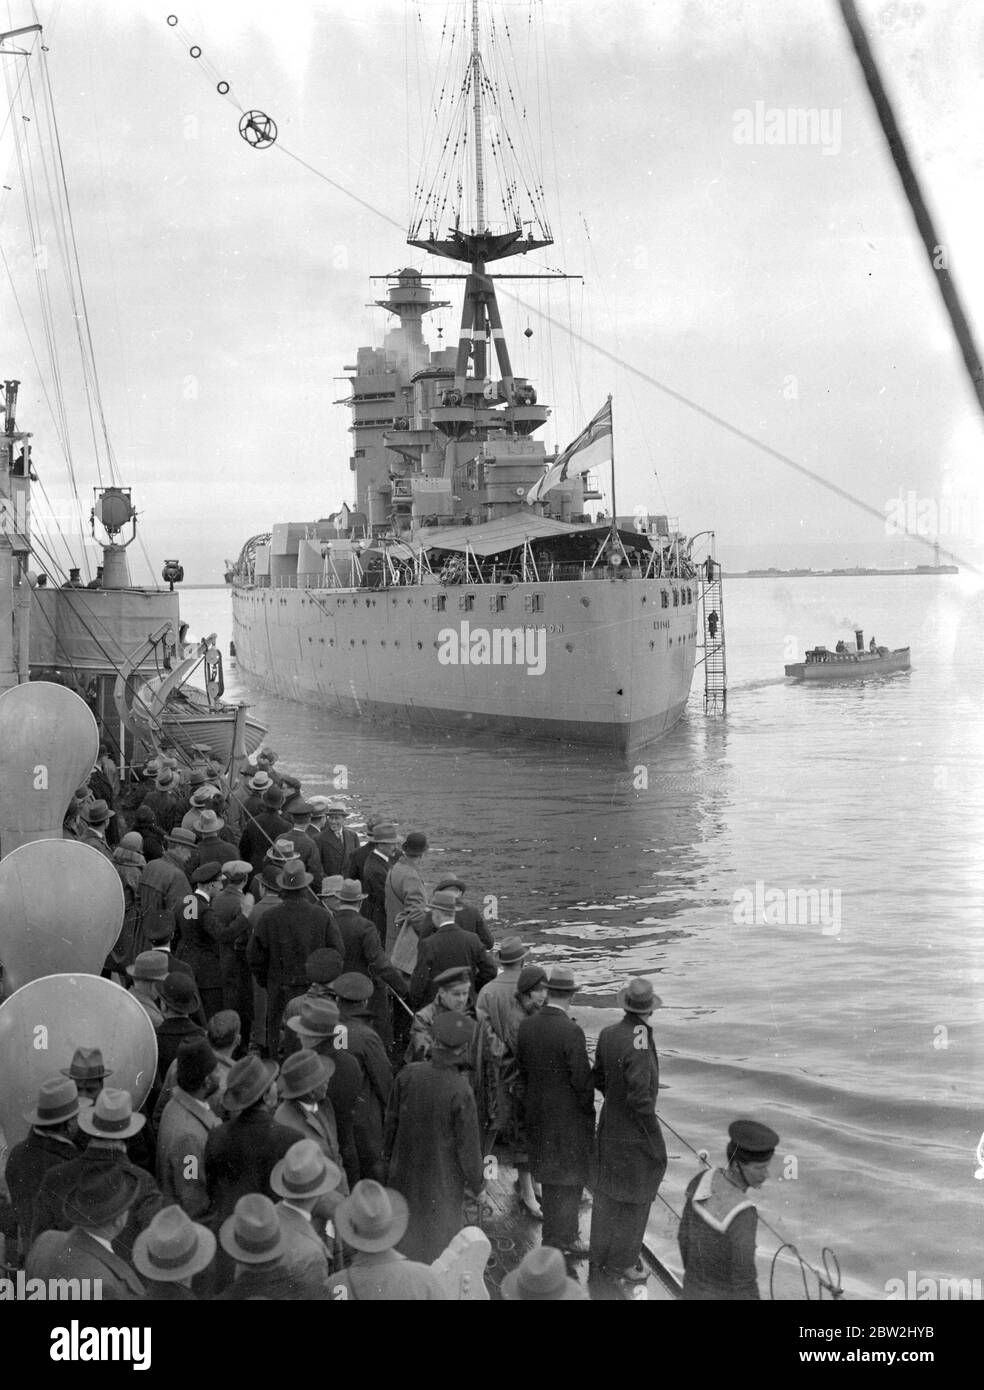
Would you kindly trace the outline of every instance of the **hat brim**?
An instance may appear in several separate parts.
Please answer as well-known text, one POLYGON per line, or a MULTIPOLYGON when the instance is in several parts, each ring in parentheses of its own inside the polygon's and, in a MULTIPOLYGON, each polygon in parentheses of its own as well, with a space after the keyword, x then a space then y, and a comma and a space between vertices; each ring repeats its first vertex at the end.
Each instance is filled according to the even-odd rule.
POLYGON ((57 1117, 41 1117, 36 1109, 31 1111, 23 1112, 25 1120, 33 1126, 42 1127, 52 1127, 63 1124, 79 1115, 81 1107, 80 1102, 76 1100, 74 1109, 57 1117))
POLYGON ((617 1004, 626 1012, 640 1014, 648 1013, 657 1008, 662 1006, 662 1000, 654 994, 650 1002, 643 1006, 633 1005, 627 1002, 628 986, 622 988, 617 995, 617 1004))
POLYGON ((322 1074, 319 1080, 299 1090, 295 1088, 288 1089, 284 1087, 282 1071, 280 1078, 280 1091, 281 1099, 285 1101, 295 1100, 302 1096, 309 1094, 313 1087, 329 1081, 336 1071, 336 1065, 333 1058, 317 1054, 322 1065, 322 1074))
POLYGON ((552 981, 548 977, 545 982, 549 991, 554 993, 571 994, 577 993, 580 987, 577 983, 571 984, 564 982, 552 981))
POLYGON ((324 896, 338 896, 341 906, 354 906, 363 901, 369 896, 364 892, 355 897, 342 897, 336 894, 330 894, 324 896))
POLYGON ((252 1092, 247 1092, 245 1097, 241 1099, 233 1099, 231 1103, 228 1088, 222 1095, 222 1106, 230 1113, 237 1113, 247 1108, 261 1098, 278 1075, 279 1067, 277 1063, 261 1059, 261 1064, 267 1071, 267 1076, 264 1084, 257 1083, 252 1092))
POLYGON ((287 1020, 286 1026, 300 1036, 314 1039, 318 1041, 327 1041, 333 1038, 336 1025, 332 1025, 330 1030, 323 1032, 314 1032, 304 1026, 299 1015, 296 1015, 287 1020))
POLYGON ((150 1262, 148 1256, 149 1228, 140 1232, 134 1241, 132 1251, 132 1263, 138 1272, 146 1278, 158 1282, 175 1282, 201 1273, 212 1261, 216 1252, 217 1242, 214 1233, 198 1223, 193 1223, 197 1237, 197 1246, 184 1264, 164 1269, 150 1262))
POLYGON ((519 1289, 520 1270, 517 1268, 503 1278, 500 1288, 501 1297, 507 1301, 571 1301, 584 1299, 584 1292, 579 1283, 566 1275, 563 1291, 557 1294, 524 1296, 519 1289))
POLYGON ((125 1129, 109 1131, 96 1125, 93 1118, 95 1111, 94 1107, 79 1112, 79 1128, 92 1137, 110 1141, 124 1140, 135 1136, 144 1126, 146 1122, 146 1116, 138 1113, 131 1114, 130 1122, 125 1129))
POLYGON ((219 1241, 223 1250, 239 1263, 246 1264, 268 1264, 280 1258, 287 1248, 282 1229, 278 1231, 278 1240, 270 1249, 260 1253, 243 1248, 238 1243, 235 1236, 235 1215, 233 1214, 222 1223, 219 1232, 219 1241))
POLYGON ((60 1069, 60 1074, 78 1083, 80 1081, 86 1082, 92 1080, 104 1079, 114 1074, 112 1069, 104 1069, 98 1072, 94 1071, 84 1076, 80 1076, 73 1073, 70 1067, 67 1069, 60 1069))
POLYGON ((121 1181, 120 1189, 113 1201, 96 1210, 85 1210, 76 1206, 73 1201, 77 1188, 70 1191, 66 1196, 62 1204, 63 1216, 73 1224, 88 1228, 98 1227, 110 1221, 133 1205, 137 1195, 139 1184, 138 1176, 125 1170, 118 1170, 121 1181))
POLYGON ((303 888, 309 886, 313 881, 313 875, 305 871, 302 877, 303 882, 288 885, 285 881, 286 876, 282 870, 277 877, 277 885, 281 890, 292 891, 298 891, 303 888))
POLYGON ((171 1001, 162 989, 159 994, 163 1002, 171 1009, 182 1016, 187 1017, 196 1012, 201 1006, 201 1001, 197 994, 194 999, 186 1003, 171 1001))
POLYGON ((269 1179, 269 1184, 272 1190, 288 1200, 292 1198, 305 1200, 309 1198, 319 1197, 336 1190, 342 1181, 343 1175, 341 1170, 332 1160, 325 1158, 326 1170, 322 1181, 315 1187, 300 1193, 283 1183, 283 1173, 286 1163, 286 1157, 273 1166, 269 1179))
POLYGON ((392 1218, 385 1235, 370 1238, 362 1235, 354 1228, 351 1218, 352 1206, 352 1196, 343 1199, 336 1209, 333 1218, 336 1230, 351 1248, 371 1253, 382 1252, 395 1246, 403 1238, 409 1222, 409 1207, 404 1197, 394 1189, 384 1188, 392 1206, 392 1218))

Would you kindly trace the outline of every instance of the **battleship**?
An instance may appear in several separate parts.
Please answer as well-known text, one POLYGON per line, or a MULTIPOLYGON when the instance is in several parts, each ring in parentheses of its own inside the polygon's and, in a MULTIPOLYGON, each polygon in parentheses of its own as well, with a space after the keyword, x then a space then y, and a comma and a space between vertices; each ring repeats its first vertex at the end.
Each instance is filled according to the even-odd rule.
POLYGON ((466 120, 466 134, 444 140, 439 168, 420 180, 407 242, 414 250, 468 269, 427 274, 411 265, 385 277, 386 295, 374 301, 390 318, 382 347, 361 346, 345 372, 351 392, 339 402, 350 410, 355 500, 325 518, 278 522, 248 540, 230 570, 234 646, 241 676, 276 695, 354 716, 438 730, 491 731, 591 744, 624 754, 668 733, 684 711, 704 630, 700 605, 721 611, 719 566, 693 556, 694 543, 663 516, 617 517, 611 398, 567 450, 550 455, 535 435, 551 416, 531 380, 515 374, 497 297, 497 280, 554 279, 557 272, 495 275, 488 266, 553 244, 537 178, 507 177, 494 190, 506 220, 491 220, 494 169, 509 138, 500 130, 494 67, 484 60, 475 0, 471 4, 471 42, 460 84, 448 80, 466 120), (434 280, 464 281, 457 346, 430 346, 423 332, 426 317, 450 302, 436 297, 434 280), (612 464, 611 508, 593 517, 585 508, 602 495, 588 469, 612 464))

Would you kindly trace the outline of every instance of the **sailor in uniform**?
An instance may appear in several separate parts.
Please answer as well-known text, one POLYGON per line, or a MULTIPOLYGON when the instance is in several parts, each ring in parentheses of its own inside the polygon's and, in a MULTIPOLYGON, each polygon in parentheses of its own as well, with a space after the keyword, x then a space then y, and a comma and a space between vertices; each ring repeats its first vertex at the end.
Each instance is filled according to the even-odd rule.
POLYGON ((730 1124, 726 1169, 712 1168, 697 1175, 688 1186, 678 1239, 684 1264, 683 1299, 697 1301, 738 1301, 759 1299, 755 1261, 756 1209, 747 1192, 761 1186, 766 1179, 773 1154, 780 1141, 778 1134, 767 1125, 744 1118, 730 1124))

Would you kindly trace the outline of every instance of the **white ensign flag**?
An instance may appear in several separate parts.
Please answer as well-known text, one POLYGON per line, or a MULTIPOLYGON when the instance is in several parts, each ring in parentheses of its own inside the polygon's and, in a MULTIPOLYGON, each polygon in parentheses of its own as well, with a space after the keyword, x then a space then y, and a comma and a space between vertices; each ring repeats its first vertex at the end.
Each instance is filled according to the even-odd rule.
POLYGON ((557 484, 570 476, 580 474, 602 464, 613 461, 612 405, 610 396, 607 402, 578 436, 561 454, 553 465, 529 491, 526 500, 531 505, 538 501, 557 484))

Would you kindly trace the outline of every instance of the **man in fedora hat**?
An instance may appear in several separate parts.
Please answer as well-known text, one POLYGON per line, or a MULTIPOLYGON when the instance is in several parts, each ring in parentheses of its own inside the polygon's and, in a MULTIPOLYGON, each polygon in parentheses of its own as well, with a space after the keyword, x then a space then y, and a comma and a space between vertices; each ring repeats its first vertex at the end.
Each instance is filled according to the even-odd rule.
MULTIPOLYGON (((440 879, 435 886, 435 892, 452 891, 456 893, 455 920, 459 927, 476 935, 486 950, 492 951, 494 947, 494 938, 481 912, 473 904, 463 901, 467 886, 461 878, 453 875, 449 875, 440 879)), ((429 935, 435 928, 432 921, 421 931, 421 936, 429 935)))
POLYGON ((127 973, 131 979, 131 992, 143 1008, 155 1029, 160 1025, 164 1017, 159 1005, 158 988, 169 972, 169 965, 165 953, 157 950, 147 950, 140 953, 131 965, 127 966, 127 973))
POLYGON ((107 840, 107 827, 116 814, 104 799, 95 799, 85 804, 80 808, 79 817, 85 827, 80 837, 81 843, 86 844, 112 859, 113 851, 107 840))
POLYGON ((164 1018, 156 1031, 158 1054, 158 1067, 148 1104, 152 1114, 168 1071, 174 1061, 181 1043, 205 1036, 205 1027, 192 1017, 199 1012, 201 1007, 193 976, 184 971, 172 970, 161 983, 159 990, 160 1005, 164 1018))
MULTIPOLYGON (((298 1137, 316 1142, 324 1155, 335 1167, 341 1163, 336 1119, 328 1094, 328 1086, 335 1072, 335 1061, 332 1055, 320 1055, 305 1048, 288 1056, 282 1067, 279 1082, 280 1103, 273 1117, 277 1122, 295 1131, 298 1137)), ((338 1182, 345 1183, 340 1168, 338 1182)))
POLYGON ((267 991, 267 1045, 270 1055, 277 1055, 283 1010, 288 1000, 306 989, 305 962, 312 951, 328 945, 344 955, 341 936, 325 908, 316 902, 309 890, 312 879, 300 859, 292 859, 285 864, 278 878, 282 902, 253 923, 253 932, 247 948, 247 961, 257 983, 267 991))
MULTIPOLYGON (((182 816, 180 823, 183 828, 190 829, 198 833, 200 818, 203 812, 210 811, 221 817, 222 795, 218 787, 202 779, 190 789, 187 809, 182 816)), ((193 770, 192 777, 197 776, 193 770)))
POLYGON ((343 1172, 314 1139, 300 1139, 274 1167, 270 1177, 271 1188, 280 1198, 275 1207, 285 1242, 283 1260, 293 1279, 321 1290, 327 1287, 331 1257, 323 1235, 325 1214, 332 1215, 343 1195, 340 1185, 344 1183, 343 1172))
POLYGON ((115 1251, 114 1246, 127 1224, 130 1211, 137 1196, 137 1182, 133 1174, 114 1164, 89 1164, 64 1194, 65 1228, 48 1228, 38 1235, 27 1257, 25 1273, 28 1279, 77 1279, 98 1280, 102 1301, 126 1301, 142 1298, 144 1291, 142 1283, 128 1262, 115 1251))
MULTIPOLYGON (((352 853, 349 870, 349 876, 359 879, 368 888, 363 877, 362 870, 367 859, 373 852, 378 842, 375 837, 380 827, 384 825, 392 828, 393 845, 389 846, 388 858, 392 862, 402 854, 398 847, 399 841, 396 823, 388 813, 377 811, 371 811, 366 818, 366 842, 352 853)), ((381 935, 386 934, 384 929, 381 935)))
POLYGON ((530 951, 518 936, 513 935, 503 940, 496 949, 499 966, 499 973, 480 989, 476 1002, 476 1017, 486 1018, 495 1034, 505 1043, 508 1038, 510 1025, 513 1020, 516 1006, 516 990, 520 974, 530 951))
POLYGON ((361 1180, 339 1205, 335 1214, 336 1228, 344 1243, 354 1252, 349 1267, 329 1279, 330 1298, 341 1301, 447 1301, 447 1294, 429 1265, 410 1260, 394 1248, 405 1234, 409 1219, 408 1203, 399 1191, 383 1187, 373 1180, 361 1180))
POLYGON ((373 922, 361 913, 367 895, 358 880, 340 879, 325 880, 334 890, 323 899, 332 913, 344 944, 344 973, 355 972, 372 979, 374 987, 370 1008, 375 1025, 386 1046, 392 1041, 388 988, 401 998, 406 998, 408 988, 403 974, 394 967, 384 952, 379 934, 373 922))
POLYGON ((290 837, 294 843, 294 855, 302 860, 307 871, 311 873, 315 882, 320 883, 325 873, 317 843, 309 832, 313 807, 300 793, 292 796, 284 803, 283 812, 291 821, 290 837))
POLYGON ((323 826, 316 832, 316 838, 321 856, 323 871, 326 876, 339 874, 349 878, 353 854, 360 848, 359 838, 355 831, 348 828, 345 823, 349 814, 346 808, 339 803, 329 801, 325 798, 312 798, 312 804, 325 802, 323 826))
POLYGON ((191 896, 191 887, 186 870, 189 857, 196 843, 195 832, 178 827, 167 832, 165 852, 161 857, 147 863, 140 876, 139 897, 139 927, 135 944, 138 952, 163 939, 170 940, 178 926, 184 906, 191 896))
POLYGON ((297 1032, 290 1027, 290 1020, 299 1014, 305 1002, 311 999, 330 999, 330 984, 343 973, 343 961, 341 955, 333 949, 326 947, 313 951, 305 963, 305 973, 309 983, 306 992, 289 1000, 284 1010, 279 1054, 282 1060, 297 1050, 300 1045, 297 1032))
POLYGON ((577 986, 572 971, 566 966, 554 966, 547 977, 547 1003, 539 1012, 524 1019, 518 1030, 516 1049, 517 1078, 515 1094, 525 1121, 533 1179, 542 1184, 543 1242, 577 1258, 587 1256, 587 1248, 579 1241, 578 1220, 582 1191, 589 1179, 594 1133, 594 1084, 583 1030, 568 1015, 577 986))
POLYGON ((463 1208, 466 1191, 476 1195, 484 1190, 483 1158, 474 1095, 465 1073, 476 1026, 473 1020, 462 1014, 446 1013, 435 1020, 433 1048, 429 1060, 405 1066, 396 1079, 387 1112, 384 1143, 388 1183, 402 1193, 410 1207, 410 1222, 399 1247, 409 1258, 429 1263, 438 1257, 465 1224, 463 1208))
POLYGON ((633 977, 617 995, 624 1017, 599 1032, 593 1082, 604 1097, 597 1133, 598 1169, 593 1198, 590 1245, 591 1265, 631 1282, 644 1282, 648 1274, 640 1256, 650 1209, 667 1167, 666 1149, 656 1112, 659 1083, 659 1064, 649 1020, 658 1003, 650 981, 633 977))
POLYGON ((146 793, 141 804, 148 807, 153 811, 155 818, 166 832, 170 832, 180 822, 182 811, 180 800, 180 784, 173 768, 162 763, 157 773, 153 787, 146 793))
POLYGON ((363 1175, 378 1177, 382 1170, 383 1123, 392 1085, 393 1072, 381 1039, 372 1025, 370 1002, 373 992, 372 981, 357 972, 338 976, 328 987, 340 1011, 340 1026, 336 1036, 336 1050, 344 1050, 359 1063, 362 1074, 359 1105, 354 1116, 355 1136, 360 1158, 360 1170, 363 1175))
POLYGON ((66 1231, 76 1220, 68 1208, 71 1191, 93 1170, 112 1170, 130 1181, 131 1193, 127 1208, 128 1214, 112 1237, 115 1253, 129 1261, 135 1237, 163 1205, 161 1193, 151 1174, 131 1161, 128 1154, 128 1142, 144 1129, 145 1116, 133 1112, 131 1096, 126 1091, 108 1088, 101 1092, 94 1105, 79 1110, 79 1127, 90 1139, 83 1153, 50 1170, 41 1183, 36 1200, 31 1236, 33 1240, 47 1230, 66 1231))
MULTIPOLYGON (((421 872, 422 859, 428 848, 427 836, 422 832, 411 831, 403 841, 401 858, 392 864, 386 879, 385 891, 386 925, 385 949, 390 956, 403 923, 407 922, 417 935, 426 924, 430 896, 421 872)), ((389 826, 377 827, 377 835, 390 830, 389 826)))
MULTIPOLYGON (((350 1187, 359 1180, 361 1173, 361 1158, 355 1132, 355 1112, 362 1108, 363 1070, 360 1062, 348 1052, 348 1034, 340 1029, 340 1012, 334 998, 305 996, 301 1001, 299 1011, 290 1017, 285 1031, 294 1039, 297 1047, 307 1049, 333 1062, 334 1070, 327 1082, 327 1097, 331 1104, 335 1120, 340 1160, 350 1187)), ((378 1159, 378 1154, 367 1156, 367 1162, 378 1159)))
POLYGON ((277 1103, 275 1083, 279 1069, 276 1063, 261 1059, 250 1052, 229 1070, 223 1102, 229 1120, 208 1132, 205 1149, 205 1175, 212 1216, 221 1221, 230 1215, 238 1199, 245 1194, 259 1192, 270 1196, 269 1175, 273 1167, 298 1138, 294 1131, 274 1121, 272 1112, 277 1103))
POLYGON ((586 1301, 589 1297, 587 1292, 576 1280, 569 1278, 563 1255, 554 1247, 542 1245, 529 1251, 516 1269, 505 1276, 500 1287, 501 1297, 507 1301, 586 1301))
POLYGON ((476 936, 457 926, 455 920, 456 894, 452 889, 434 893, 429 905, 430 913, 436 930, 419 941, 416 965, 410 983, 410 1005, 417 1010, 433 998, 436 977, 450 968, 463 966, 468 969, 473 990, 477 992, 496 977, 496 967, 476 936))
POLYGON ((211 901, 216 939, 218 943, 221 980, 222 1008, 239 1014, 243 1036, 249 1039, 253 1020, 253 983, 246 956, 250 930, 250 915, 255 905, 254 897, 246 892, 246 884, 252 873, 250 862, 236 858, 221 865, 224 884, 211 901))
POLYGON ((222 981, 217 924, 211 904, 225 883, 219 863, 209 862, 193 870, 191 877, 193 893, 181 912, 181 938, 177 950, 178 957, 186 962, 192 969, 206 1019, 222 1007, 222 981))
POLYGON ((48 1170, 79 1156, 80 1150, 75 1141, 78 1130, 77 1120, 80 1104, 76 1083, 62 1074, 48 1078, 41 1084, 35 1109, 26 1116, 32 1127, 27 1137, 14 1145, 10 1151, 5 1172, 5 1178, 16 1217, 22 1254, 26 1254, 30 1242, 37 1194, 48 1170))
POLYGON ((132 1264, 143 1280, 145 1301, 194 1301, 196 1296, 192 1289, 192 1280, 208 1268, 216 1254, 216 1236, 206 1227, 192 1220, 179 1205, 169 1205, 161 1210, 134 1242, 132 1264))
POLYGON ((207 1213, 209 1203, 204 1170, 204 1154, 208 1134, 221 1123, 207 1102, 218 1086, 215 1076, 216 1059, 207 1038, 195 1038, 180 1044, 175 1065, 175 1083, 161 1117, 158 1130, 156 1172, 163 1199, 167 1204, 176 1203, 193 1219, 207 1213))
POLYGON ((166 835, 164 830, 155 819, 152 809, 138 806, 133 816, 132 821, 134 830, 140 834, 143 844, 143 854, 146 862, 161 858, 165 851, 166 835))
POLYGON ((224 819, 213 810, 207 809, 200 812, 195 829, 198 835, 198 843, 188 861, 188 872, 193 875, 195 870, 213 863, 221 867, 222 863, 237 859, 239 855, 238 847, 222 837, 221 833, 225 824, 224 819))
POLYGON ((69 1067, 61 1070, 61 1075, 69 1078, 75 1082, 80 1097, 94 1102, 102 1090, 105 1080, 114 1073, 105 1067, 102 1051, 99 1047, 77 1047, 74 1052, 69 1067))
POLYGON ((277 840, 290 833, 291 823, 281 812, 284 796, 279 787, 271 785, 261 793, 261 809, 247 821, 240 840, 238 855, 232 854, 229 858, 239 857, 252 863, 254 871, 258 871, 268 850, 277 840))
POLYGON ((303 1277, 298 1278, 285 1262, 287 1244, 275 1206, 266 1195, 253 1192, 239 1198, 232 1213, 222 1224, 219 1231, 219 1242, 226 1255, 234 1261, 235 1277, 216 1297, 220 1301, 235 1300, 266 1299, 279 1301, 328 1299, 327 1292, 303 1277))

